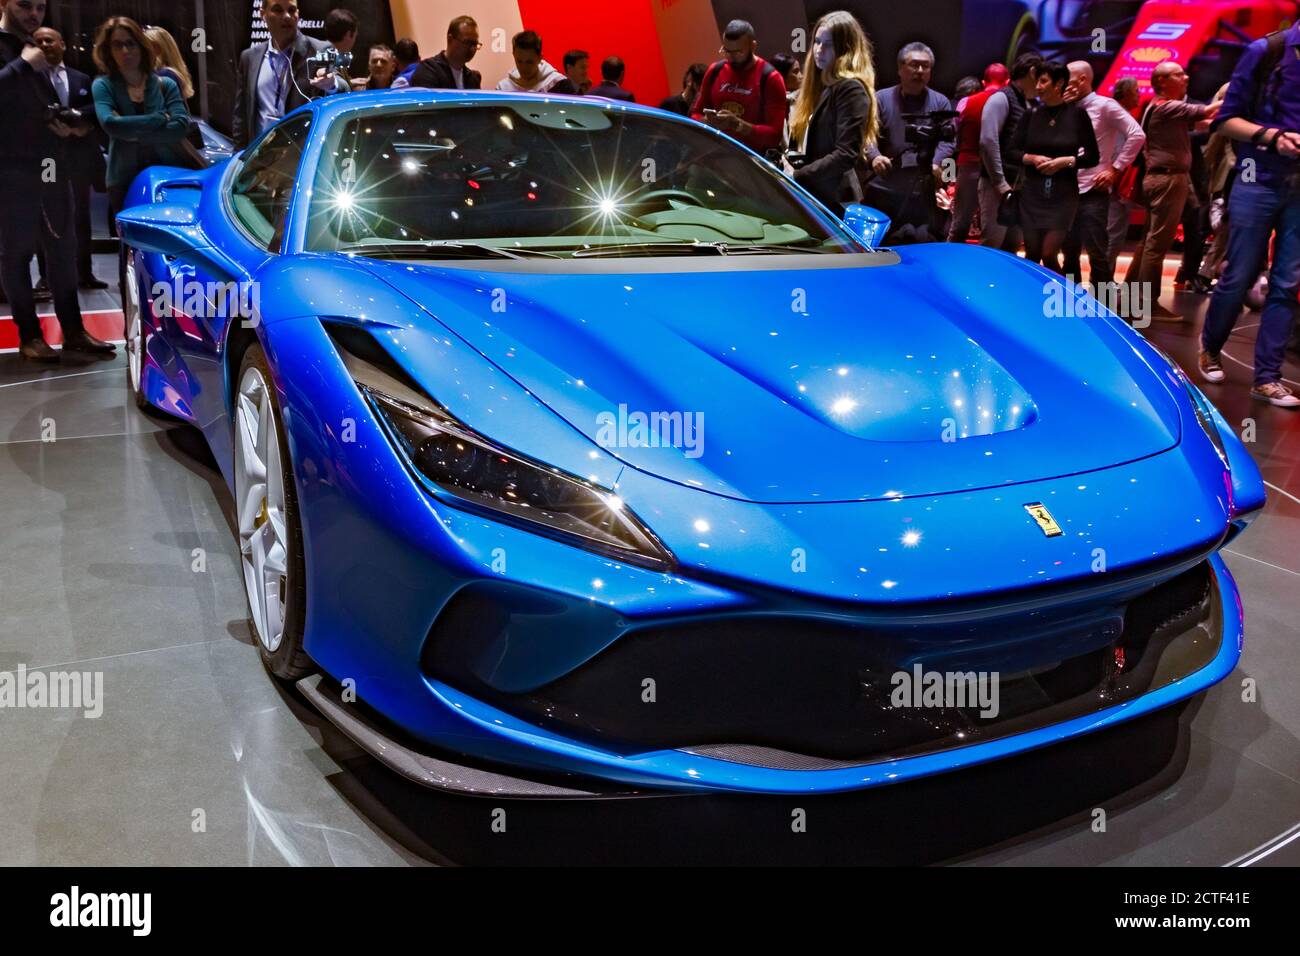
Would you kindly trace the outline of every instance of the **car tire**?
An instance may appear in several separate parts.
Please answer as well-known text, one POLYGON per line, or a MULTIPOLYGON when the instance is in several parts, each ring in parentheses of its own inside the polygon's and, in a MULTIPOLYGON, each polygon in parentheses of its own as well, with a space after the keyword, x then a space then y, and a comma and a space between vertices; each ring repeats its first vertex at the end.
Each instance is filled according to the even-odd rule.
POLYGON ((236 380, 232 415, 234 454, 236 527, 251 629, 266 668, 279 679, 293 681, 317 669, 303 648, 306 601, 305 561, 292 467, 278 396, 264 351, 256 341, 244 351, 236 380))
POLYGON ((128 388, 136 408, 143 410, 150 407, 143 388, 143 373, 145 362, 145 340, 142 302, 139 293, 139 284, 133 257, 129 249, 124 245, 119 266, 124 324, 124 334, 127 363, 127 378, 128 388))

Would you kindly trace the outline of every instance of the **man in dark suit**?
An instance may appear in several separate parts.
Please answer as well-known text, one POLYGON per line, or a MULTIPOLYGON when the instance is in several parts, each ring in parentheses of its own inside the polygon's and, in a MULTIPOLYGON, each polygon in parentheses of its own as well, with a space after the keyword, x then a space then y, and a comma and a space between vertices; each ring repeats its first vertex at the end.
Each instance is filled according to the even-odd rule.
POLYGON ((603 97, 624 102, 636 102, 634 94, 620 86, 625 76, 625 65, 621 58, 616 56, 611 56, 604 60, 601 66, 601 71, 603 82, 589 90, 588 95, 603 97))
MULTIPOLYGON (((60 32, 50 27, 43 27, 32 36, 35 44, 43 51, 50 66, 49 76, 62 105, 79 112, 83 121, 70 126, 72 133, 65 143, 75 204, 77 237, 77 260, 79 284, 82 289, 95 290, 107 289, 109 285, 93 275, 92 261, 91 190, 104 191, 105 163, 91 90, 91 77, 64 64, 65 44, 60 32)), ((43 256, 40 271, 45 275, 43 256)))
POLYGON ((232 126, 233 138, 241 150, 281 118, 312 99, 338 91, 345 91, 347 87, 334 75, 309 76, 307 59, 329 47, 327 42, 308 37, 299 31, 299 10, 294 0, 266 0, 261 10, 270 35, 270 41, 258 43, 240 54, 232 126))
POLYGON ((45 252, 56 312, 63 333, 65 358, 114 355, 114 347, 88 334, 84 328, 78 298, 76 267, 77 243, 73 197, 65 146, 72 133, 70 127, 51 117, 51 106, 59 104, 59 96, 50 78, 50 66, 44 53, 30 38, 44 24, 45 0, 4 0, 0 10, 0 114, 0 277, 9 298, 20 339, 20 354, 29 361, 56 362, 60 356, 45 342, 34 302, 30 271, 31 261, 39 245, 45 252))
POLYGON ((459 89, 476 90, 481 89, 481 74, 469 68, 468 64, 481 47, 476 20, 468 16, 460 16, 451 21, 448 30, 445 50, 436 55, 421 62, 410 79, 409 86, 440 89, 459 89))

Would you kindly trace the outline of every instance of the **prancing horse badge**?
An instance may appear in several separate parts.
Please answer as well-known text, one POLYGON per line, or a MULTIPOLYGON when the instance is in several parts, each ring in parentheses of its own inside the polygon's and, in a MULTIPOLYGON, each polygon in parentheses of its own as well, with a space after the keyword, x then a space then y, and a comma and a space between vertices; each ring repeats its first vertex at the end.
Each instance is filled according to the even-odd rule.
POLYGON ((1047 538, 1063 535, 1062 530, 1046 507, 1041 502, 1034 502, 1023 505, 1025 509, 1036 522, 1047 538))

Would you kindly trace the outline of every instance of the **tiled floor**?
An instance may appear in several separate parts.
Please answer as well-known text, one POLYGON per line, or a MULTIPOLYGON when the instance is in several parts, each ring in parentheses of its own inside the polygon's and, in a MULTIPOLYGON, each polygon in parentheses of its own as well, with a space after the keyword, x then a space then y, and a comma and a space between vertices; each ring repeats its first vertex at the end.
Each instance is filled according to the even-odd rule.
MULTIPOLYGON (((1206 389, 1233 423, 1252 416, 1259 425, 1254 451, 1274 489, 1265 514, 1227 557, 1245 596, 1249 630, 1240 671, 1195 701, 1087 738, 955 774, 873 791, 818 799, 703 797, 555 804, 471 800, 432 793, 407 783, 359 752, 298 698, 264 673, 247 630, 227 493, 195 430, 128 408, 121 354, 113 361, 85 367, 40 369, 0 354, 0 488, 6 516, 0 533, 0 671, 40 667, 103 672, 106 707, 99 719, 53 710, 0 710, 0 864, 394 864, 510 862, 841 862, 1007 864, 1219 864, 1268 852, 1256 865, 1300 864, 1300 841, 1268 843, 1300 822, 1300 561, 1295 546, 1300 518, 1300 415, 1250 403, 1247 370, 1229 363, 1229 383, 1206 389), (1257 681, 1258 703, 1242 702, 1242 679, 1257 681), (792 833, 793 809, 807 811, 807 832, 792 833), (506 833, 492 830, 495 808, 507 810, 506 833), (1104 833, 1095 829, 1098 808, 1106 813, 1104 833), (41 440, 51 420, 56 441, 41 440)), ((1149 331, 1186 365, 1194 354, 1194 322, 1149 331)), ((1253 330, 1243 326, 1228 351, 1248 363, 1253 330)), ((1195 316, 1206 300, 1186 296, 1179 306, 1195 316)))

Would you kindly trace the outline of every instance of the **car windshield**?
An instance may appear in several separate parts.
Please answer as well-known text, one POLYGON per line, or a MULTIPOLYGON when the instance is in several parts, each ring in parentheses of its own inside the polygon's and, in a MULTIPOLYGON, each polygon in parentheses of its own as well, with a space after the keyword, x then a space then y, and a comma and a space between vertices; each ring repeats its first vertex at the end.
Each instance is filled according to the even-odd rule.
POLYGON ((306 248, 384 258, 587 257, 821 253, 860 253, 864 249, 796 193, 773 167, 718 135, 675 120, 601 106, 539 100, 536 104, 510 103, 374 112, 336 122, 325 147, 312 194, 306 248))

